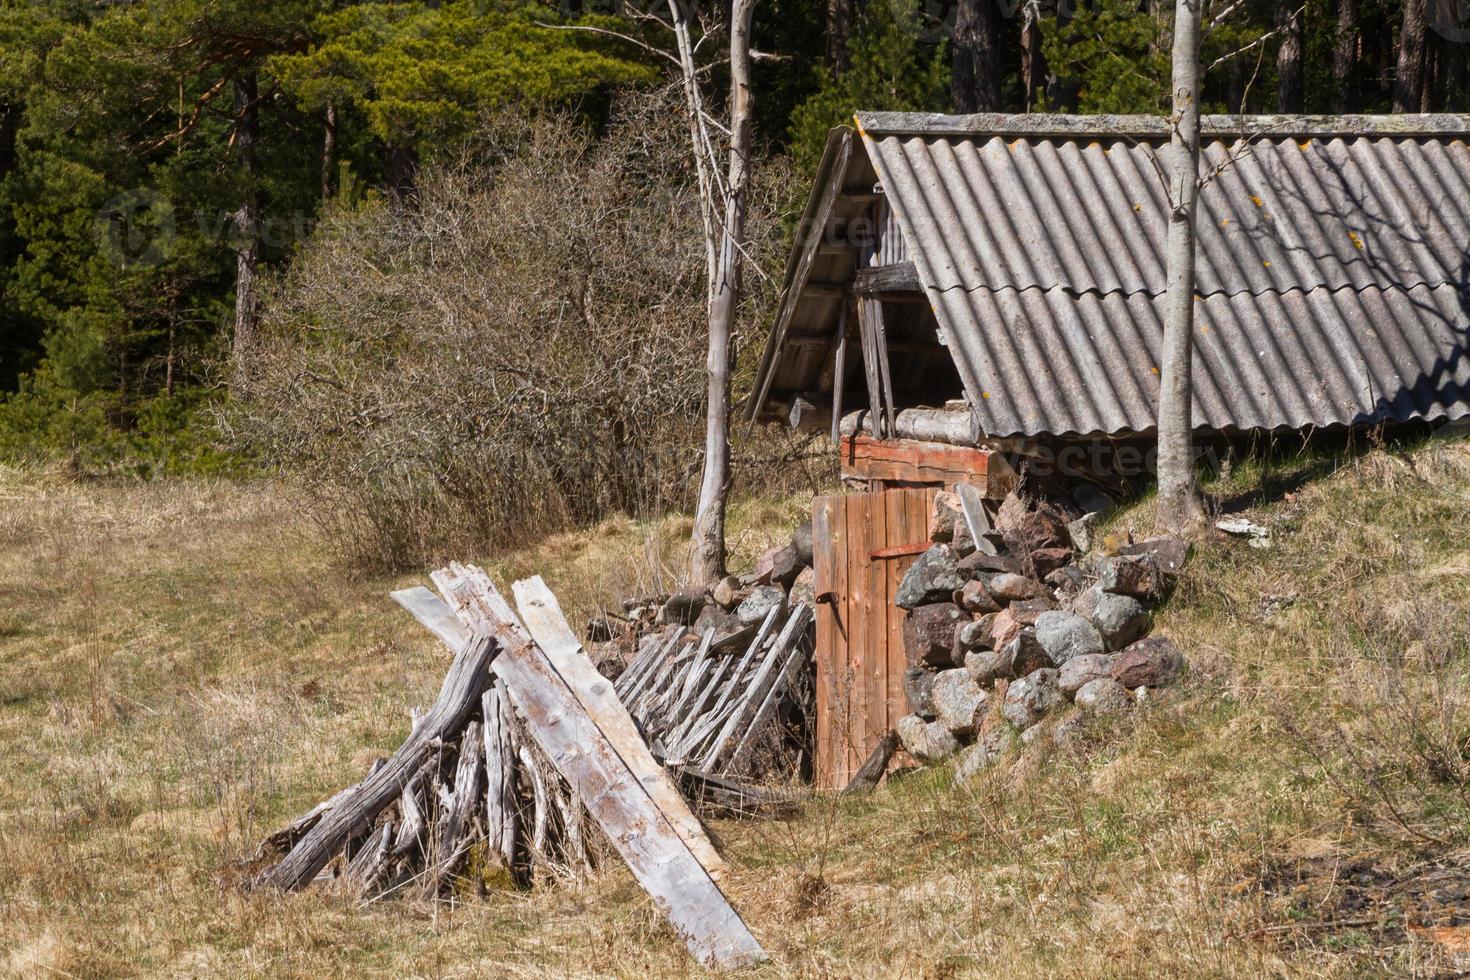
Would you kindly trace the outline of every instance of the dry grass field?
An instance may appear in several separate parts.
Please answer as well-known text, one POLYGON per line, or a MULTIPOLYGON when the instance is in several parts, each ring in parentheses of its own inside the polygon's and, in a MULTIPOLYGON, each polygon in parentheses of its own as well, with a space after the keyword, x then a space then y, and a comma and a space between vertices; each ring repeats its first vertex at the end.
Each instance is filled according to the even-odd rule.
MULTIPOLYGON (((1422 448, 1241 466, 1214 491, 1274 532, 1269 551, 1222 539, 1203 542, 1158 626, 1191 656, 1187 682, 1065 754, 1034 745, 1018 763, 962 788, 941 768, 900 777, 865 800, 815 800, 789 822, 714 824, 733 866, 727 889, 774 958, 754 975, 818 977, 1448 975, 1470 963, 1470 445, 1442 441, 1422 448)), ((685 976, 695 969, 626 871, 609 865, 594 881, 438 903, 393 898, 363 906, 326 894, 241 894, 231 868, 264 833, 360 774, 407 733, 409 706, 430 701, 447 659, 386 597, 423 576, 359 579, 340 570, 285 488, 245 483, 75 484, 48 473, 3 471, 0 483, 0 971, 23 976, 685 976)), ((472 556, 502 579, 539 571, 577 615, 630 590, 665 584, 687 523, 614 521, 507 556, 472 556)), ((742 503, 735 516, 737 558, 748 560, 798 519, 804 500, 742 503)), ((1147 504, 1115 516, 1109 531, 1147 530, 1147 504)))

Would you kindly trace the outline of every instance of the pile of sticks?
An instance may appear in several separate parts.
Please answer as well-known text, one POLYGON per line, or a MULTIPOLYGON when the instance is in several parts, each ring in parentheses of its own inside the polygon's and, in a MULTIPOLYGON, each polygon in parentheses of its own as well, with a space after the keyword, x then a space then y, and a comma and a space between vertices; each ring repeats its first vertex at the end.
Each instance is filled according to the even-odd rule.
POLYGON ((678 629, 662 646, 651 646, 620 675, 614 687, 641 729, 653 752, 668 764, 702 777, 749 778, 760 774, 757 747, 765 737, 780 738, 774 728, 784 701, 799 698, 798 683, 811 656, 810 629, 814 615, 808 606, 798 602, 787 614, 781 606, 771 608, 748 647, 721 654, 714 652, 715 629, 707 629, 696 643, 685 629, 678 629))
MULTIPOLYGON (((766 955, 719 889, 724 863, 671 776, 653 757, 609 681, 597 673, 540 577, 515 583, 518 616, 481 569, 454 564, 432 575, 444 599, 421 587, 394 593, 394 598, 457 653, 430 711, 413 715, 412 732, 390 759, 377 761, 364 780, 319 804, 262 843, 253 884, 295 890, 326 880, 364 898, 414 886, 432 895, 457 886, 482 887, 500 877, 518 884, 592 868, 599 853, 621 857, 700 962, 725 968, 759 961, 766 955)), ((699 744, 739 743, 747 728, 737 719, 758 716, 778 673, 773 667, 741 688, 715 737, 699 744)), ((729 789, 715 783, 700 792, 718 794, 729 789)))

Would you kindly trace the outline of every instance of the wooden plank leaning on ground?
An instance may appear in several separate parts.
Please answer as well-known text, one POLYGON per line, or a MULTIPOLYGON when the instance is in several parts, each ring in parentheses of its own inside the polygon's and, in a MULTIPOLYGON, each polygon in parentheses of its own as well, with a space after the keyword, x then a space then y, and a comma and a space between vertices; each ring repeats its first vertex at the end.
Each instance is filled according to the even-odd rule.
POLYGON ((764 960, 766 955, 708 871, 653 800, 646 786, 620 757, 579 697, 577 676, 565 677, 529 634, 482 570, 455 564, 432 575, 461 620, 476 634, 494 636, 500 647, 495 670, 543 751, 580 795, 603 832, 695 956, 705 966, 734 967, 764 960))
POLYGON ((555 596, 539 576, 514 583, 512 587, 524 626, 625 764, 647 791, 650 799, 713 878, 718 882, 726 867, 671 777, 650 753, 638 731, 635 722, 612 689, 612 683, 599 674, 566 621, 555 596))

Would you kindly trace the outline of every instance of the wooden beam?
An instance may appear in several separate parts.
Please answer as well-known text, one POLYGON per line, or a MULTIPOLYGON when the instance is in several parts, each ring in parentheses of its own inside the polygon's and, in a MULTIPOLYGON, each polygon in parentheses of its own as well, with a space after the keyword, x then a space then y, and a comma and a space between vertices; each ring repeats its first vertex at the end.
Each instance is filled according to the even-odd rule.
POLYGON ((788 278, 768 349, 763 361, 764 379, 751 403, 756 408, 764 403, 776 373, 773 368, 783 348, 797 299, 803 293, 820 244, 831 217, 836 200, 841 192, 853 144, 852 133, 844 133, 839 138, 825 182, 818 195, 808 221, 805 216, 799 231, 798 244, 801 252, 788 278))
POLYGON ((830 436, 834 447, 839 444, 840 436, 838 425, 841 416, 843 395, 845 386, 846 360, 848 345, 848 313, 850 302, 845 300, 840 310, 835 340, 836 346, 834 358, 833 392, 832 396, 830 436))
POLYGON ((1001 499, 1017 485, 1018 476, 1004 454, 995 450, 907 440, 879 440, 865 435, 843 436, 841 447, 841 476, 882 482, 952 487, 961 481, 973 484, 985 499, 1001 499))
POLYGON ((869 267, 860 269, 853 275, 853 290, 861 294, 871 295, 878 293, 923 293, 923 286, 914 263, 910 261, 869 267))

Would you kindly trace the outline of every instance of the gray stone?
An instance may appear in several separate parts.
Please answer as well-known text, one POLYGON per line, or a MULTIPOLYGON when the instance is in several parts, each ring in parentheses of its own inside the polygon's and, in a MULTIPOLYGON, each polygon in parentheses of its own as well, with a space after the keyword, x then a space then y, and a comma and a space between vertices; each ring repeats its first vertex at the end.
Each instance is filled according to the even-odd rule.
POLYGON ((973 580, 968 582, 959 590, 954 593, 954 601, 966 610, 975 613, 992 613, 997 612, 1001 609, 1001 605, 990 593, 983 582, 978 580, 973 580))
POLYGON ((1047 596, 1047 590, 1041 583, 1014 573, 999 573, 988 578, 985 582, 987 589, 996 599, 1008 602, 1033 599, 1047 596))
POLYGON ((1012 676, 1022 678, 1036 671, 1056 667, 1055 662, 1037 638, 1034 629, 1027 628, 1021 631, 1003 650, 1008 660, 1012 676))
POLYGON ((953 666, 956 635, 961 626, 971 618, 953 603, 937 603, 917 607, 909 612, 903 621, 902 634, 907 662, 912 665, 925 664, 944 667, 953 666))
POLYGON ((978 685, 988 689, 998 679, 1008 679, 1014 676, 1011 665, 1011 659, 1007 652, 984 649, 968 651, 964 657, 964 667, 978 685))
POLYGON ((815 603, 815 573, 813 568, 809 566, 801 571, 791 585, 789 593, 789 600, 792 605, 802 603, 812 607, 815 603))
POLYGON ((933 671, 920 667, 908 667, 903 676, 903 685, 906 698, 912 713, 931 721, 936 715, 932 694, 936 675, 933 671))
POLYGON ((1058 685, 1063 694, 1071 698, 1087 682, 1100 678, 1110 677, 1114 656, 1103 653, 1076 655, 1059 668, 1058 685))
POLYGON ((959 743, 946 726, 939 722, 927 722, 914 714, 900 718, 895 727, 904 750, 922 761, 930 762, 939 761, 952 755, 959 749, 959 743))
POLYGON ((1032 571, 1035 577, 1044 581, 1051 574, 1067 566, 1072 559, 1074 553, 1070 547, 1053 547, 1033 550, 1029 556, 1032 571))
POLYGON ((756 625, 763 621, 772 608, 784 609, 786 602, 786 593, 781 587, 772 585, 762 585, 753 589, 748 597, 736 607, 735 614, 741 625, 756 625))
POLYGON ((694 623, 707 604, 708 594, 703 587, 690 587, 673 592, 661 608, 658 621, 662 624, 673 624, 688 625, 694 623))
POLYGON ((1057 671, 1051 669, 1042 669, 1009 683, 1002 709, 1002 716, 1018 729, 1023 730, 1036 723, 1047 713, 1066 702, 1056 684, 1057 671))
POLYGON ((1083 589, 1088 583, 1087 573, 1074 564, 1069 564, 1053 572, 1044 578, 1044 584, 1065 596, 1073 596, 1083 589))
POLYGON ((1171 537, 1157 537, 1117 547, 1117 554, 1125 556, 1148 554, 1153 557, 1162 569, 1170 575, 1178 576, 1186 563, 1190 550, 1190 543, 1182 539, 1171 537))
POLYGON ((1090 714, 1101 715, 1113 714, 1127 709, 1133 701, 1129 691, 1122 685, 1109 677, 1094 679, 1086 683, 1077 691, 1074 699, 1077 706, 1090 714))
POLYGON ((965 668, 956 668, 939 672, 934 678, 931 693, 936 718, 957 735, 972 733, 984 713, 990 697, 989 692, 981 688, 965 668))
POLYGON ((936 544, 922 554, 904 575, 895 594, 894 603, 903 609, 913 609, 928 603, 945 602, 951 599, 953 593, 963 588, 965 581, 958 571, 957 558, 951 548, 945 544, 936 544))
POLYGON ((991 647, 992 643, 991 628, 995 619, 995 614, 986 614, 968 623, 963 624, 956 633, 956 652, 962 652, 991 647))
POLYGON ((1016 742, 1016 735, 1009 725, 998 725, 986 733, 973 744, 961 751, 956 763, 955 780, 962 785, 970 782, 980 774, 991 767, 1009 752, 1016 742))
POLYGON ((1062 749, 1071 749, 1077 747, 1083 742, 1085 735, 1085 722, 1083 713, 1075 708, 1060 719, 1052 731, 1052 738, 1053 744, 1062 749))
POLYGON ((1008 573, 1021 574, 1023 565, 1016 559, 1004 554, 990 555, 978 551, 960 558, 957 567, 961 575, 968 578, 991 573, 1008 573))
POLYGON ((1095 541, 1098 518, 1096 514, 1090 512, 1067 524, 1067 533, 1071 544, 1078 553, 1085 554, 1091 550, 1095 541))
POLYGON ((958 495, 949 491, 939 491, 933 500, 929 517, 931 541, 949 543, 953 541, 957 526, 965 524, 958 495))
POLYGON ((1111 677, 1123 686, 1131 690, 1140 687, 1156 688, 1167 686, 1175 681, 1185 666, 1185 658, 1175 644, 1163 637, 1150 637, 1133 643, 1117 655, 1110 672, 1111 677))
POLYGON ((796 528, 793 533, 790 545, 802 565, 811 565, 813 560, 813 535, 812 524, 809 520, 796 528))
POLYGON ((788 588, 808 563, 801 560, 793 546, 788 545, 777 551, 773 558, 769 581, 773 584, 788 588))
POLYGON ((715 585, 712 591, 712 598, 714 602, 724 609, 728 610, 738 603, 742 597, 739 579, 732 575, 728 575, 715 585))
POLYGON ((1105 592, 1131 596, 1144 600, 1158 600, 1164 598, 1173 587, 1174 576, 1165 571, 1151 554, 1136 555, 1118 555, 1104 558, 1098 562, 1098 585, 1105 592))
POLYGON ((1040 614, 1036 620, 1035 629, 1037 640, 1046 651, 1055 665, 1060 666, 1078 656, 1104 653, 1104 641, 1097 629, 1086 619, 1074 613, 1063 611, 1048 611, 1040 614))
POLYGON ((1102 636, 1108 650, 1119 650, 1145 634, 1150 626, 1151 618, 1147 607, 1136 598, 1106 592, 1095 585, 1081 594, 1078 601, 1086 600, 1090 610, 1089 618, 1102 636))

